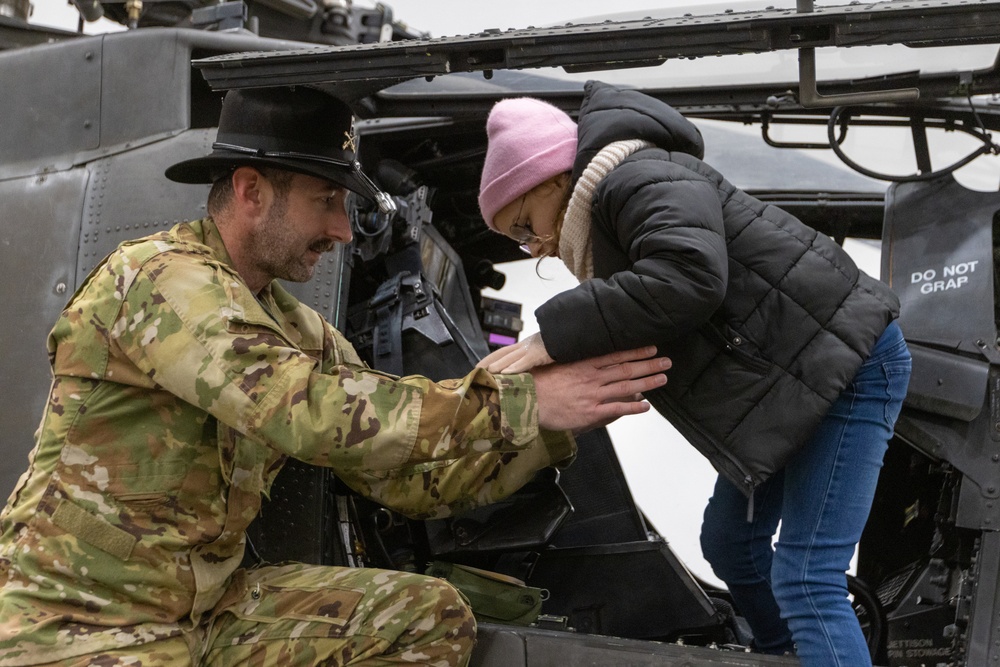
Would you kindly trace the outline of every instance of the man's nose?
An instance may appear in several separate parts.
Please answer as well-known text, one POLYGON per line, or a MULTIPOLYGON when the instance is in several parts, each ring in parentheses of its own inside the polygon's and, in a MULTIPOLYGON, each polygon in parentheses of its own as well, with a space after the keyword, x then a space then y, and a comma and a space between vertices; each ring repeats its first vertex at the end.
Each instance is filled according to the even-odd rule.
POLYGON ((346 244, 352 241, 353 235, 350 219, 345 210, 337 210, 332 213, 328 222, 326 232, 327 236, 333 239, 339 243, 346 244))

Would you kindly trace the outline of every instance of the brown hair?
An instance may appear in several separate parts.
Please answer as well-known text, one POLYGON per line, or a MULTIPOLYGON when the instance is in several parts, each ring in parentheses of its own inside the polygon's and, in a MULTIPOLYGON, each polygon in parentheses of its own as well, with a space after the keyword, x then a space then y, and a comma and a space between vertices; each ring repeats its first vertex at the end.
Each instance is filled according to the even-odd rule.
MULTIPOLYGON (((221 177, 214 180, 207 201, 207 211, 210 217, 216 218, 218 214, 226 210, 231 202, 234 194, 232 179, 234 168, 221 177)), ((291 188, 294 172, 270 167, 254 166, 257 171, 272 184, 276 194, 280 199, 286 197, 291 188)))

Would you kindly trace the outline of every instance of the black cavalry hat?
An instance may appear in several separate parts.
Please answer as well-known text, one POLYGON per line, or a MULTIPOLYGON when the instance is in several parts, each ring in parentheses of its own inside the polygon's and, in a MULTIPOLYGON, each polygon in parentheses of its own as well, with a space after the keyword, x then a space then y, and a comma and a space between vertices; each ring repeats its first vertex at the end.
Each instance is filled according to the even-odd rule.
POLYGON ((384 212, 395 210, 394 202, 364 174, 356 157, 356 142, 353 113, 344 102, 310 87, 231 90, 225 96, 219 123, 217 138, 209 155, 180 162, 168 168, 165 173, 167 178, 176 182, 193 184, 210 183, 230 169, 242 165, 268 166, 306 174, 334 182, 376 202, 384 212))

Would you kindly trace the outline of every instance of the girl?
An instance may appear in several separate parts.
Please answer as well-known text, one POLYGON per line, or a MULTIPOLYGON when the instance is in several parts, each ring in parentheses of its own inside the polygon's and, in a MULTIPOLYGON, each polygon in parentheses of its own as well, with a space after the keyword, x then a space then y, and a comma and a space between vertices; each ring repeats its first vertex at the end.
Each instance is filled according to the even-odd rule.
POLYGON ((504 99, 493 108, 487 123, 488 145, 478 201, 487 226, 518 241, 533 257, 558 256, 582 283, 552 299, 535 311, 541 332, 487 356, 480 365, 493 372, 514 373, 555 361, 564 362, 652 344, 674 361, 669 384, 645 396, 721 473, 705 513, 701 539, 703 552, 753 630, 755 650, 767 653, 798 653, 803 666, 870 666, 868 649, 847 596, 846 572, 868 516, 881 463, 909 381, 910 357, 897 323, 899 300, 884 284, 864 274, 834 241, 789 215, 740 191, 704 162, 700 132, 672 108, 639 92, 588 82, 576 125, 563 111, 533 98, 504 99), (778 542, 771 548, 779 519, 783 524, 778 542))

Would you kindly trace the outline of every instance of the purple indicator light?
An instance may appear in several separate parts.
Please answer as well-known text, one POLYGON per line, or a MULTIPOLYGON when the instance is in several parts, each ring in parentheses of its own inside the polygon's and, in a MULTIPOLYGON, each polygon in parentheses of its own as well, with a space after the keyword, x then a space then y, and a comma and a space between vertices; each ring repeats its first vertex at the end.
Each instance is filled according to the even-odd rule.
POLYGON ((494 333, 489 333, 489 343, 496 345, 508 345, 513 344, 517 342, 516 338, 509 336, 502 335, 494 333))

